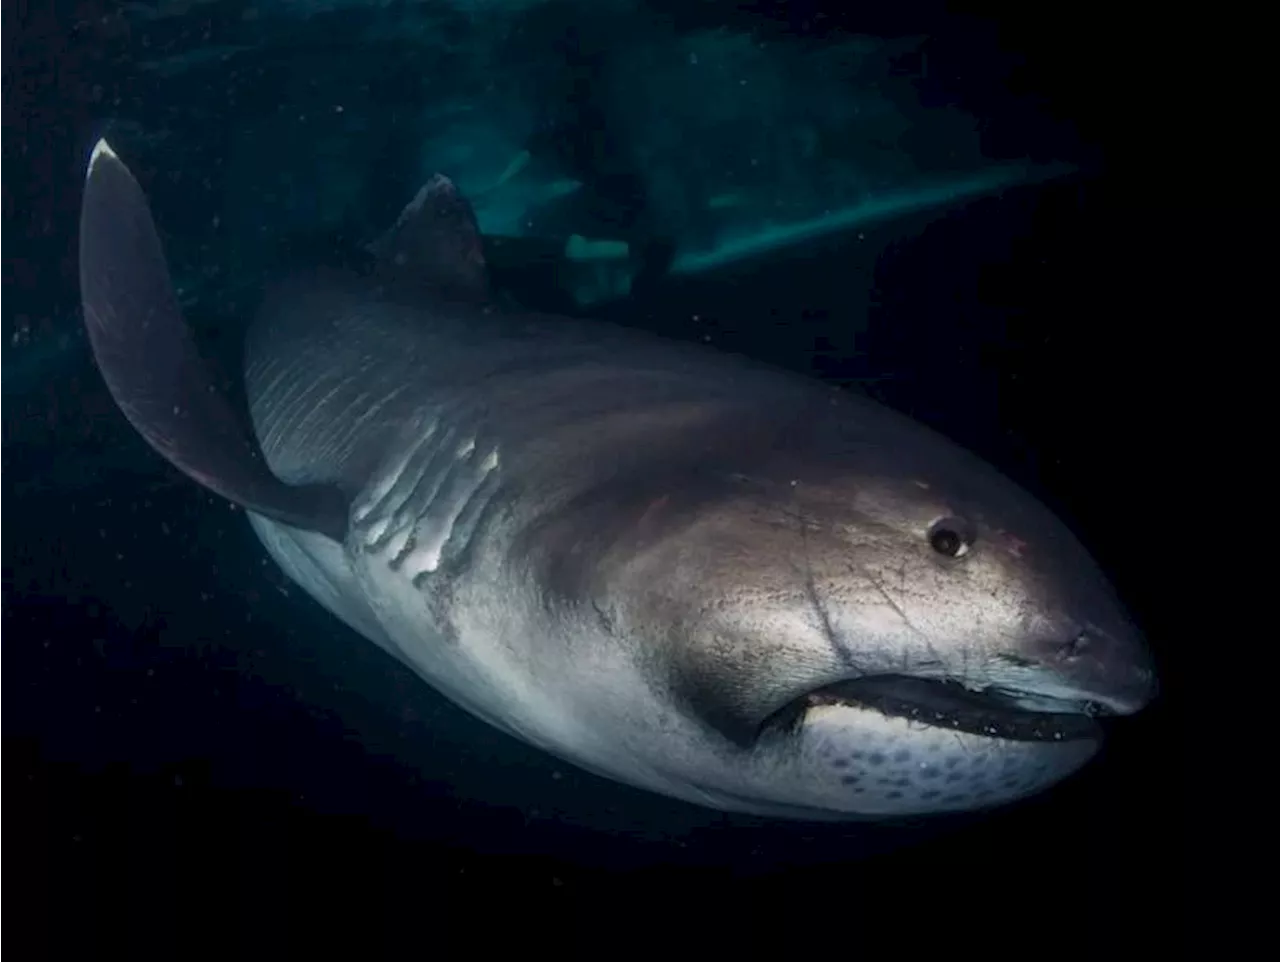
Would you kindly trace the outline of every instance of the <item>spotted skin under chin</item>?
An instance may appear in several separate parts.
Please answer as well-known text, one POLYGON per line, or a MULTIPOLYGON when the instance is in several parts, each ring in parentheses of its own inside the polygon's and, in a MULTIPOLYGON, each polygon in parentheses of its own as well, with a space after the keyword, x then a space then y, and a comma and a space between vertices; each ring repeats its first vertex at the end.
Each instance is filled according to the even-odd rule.
POLYGON ((804 724, 805 753, 813 756, 820 781, 814 788, 826 800, 862 811, 913 814, 967 810, 1001 804, 1036 793, 1074 773, 1093 755, 1099 744, 1091 739, 1056 742, 1020 742, 974 735, 884 715, 868 709, 833 706, 814 708, 804 724))

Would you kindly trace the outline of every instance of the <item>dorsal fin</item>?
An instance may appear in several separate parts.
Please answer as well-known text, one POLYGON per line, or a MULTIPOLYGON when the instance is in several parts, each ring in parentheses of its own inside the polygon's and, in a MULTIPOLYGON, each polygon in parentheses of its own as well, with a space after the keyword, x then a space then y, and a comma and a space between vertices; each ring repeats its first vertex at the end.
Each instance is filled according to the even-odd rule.
POLYGON ((437 174, 421 187, 388 231, 368 246, 379 262, 379 270, 399 282, 428 287, 447 298, 486 303, 489 296, 483 244, 472 207, 448 177, 437 174))
POLYGON ((79 268, 84 319, 95 360, 117 405, 150 445, 184 473, 229 500, 259 514, 342 541, 346 534, 348 501, 337 488, 323 485, 288 486, 268 469, 246 421, 219 389, 200 355, 175 298, 163 250, 145 195, 132 174, 104 140, 99 140, 92 153, 85 182, 80 223, 79 268))

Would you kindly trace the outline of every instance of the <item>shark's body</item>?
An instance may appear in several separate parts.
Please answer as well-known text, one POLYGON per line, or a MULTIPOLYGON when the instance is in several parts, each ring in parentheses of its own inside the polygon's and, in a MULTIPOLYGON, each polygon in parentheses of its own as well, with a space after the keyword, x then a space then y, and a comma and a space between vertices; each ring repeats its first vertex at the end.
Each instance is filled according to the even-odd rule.
POLYGON ((252 425, 245 431, 205 377, 175 306, 145 200, 119 159, 100 143, 89 168, 81 241, 85 318, 100 366, 121 408, 155 447, 194 478, 245 506, 272 558, 318 602, 480 718, 589 770, 654 791, 719 808, 806 818, 853 818, 972 809, 1041 790, 1080 766, 1096 749, 1095 711, 1132 712, 1149 697, 1153 681, 1143 648, 1092 562, 1053 516, 993 470, 930 431, 869 400, 699 348, 679 346, 607 326, 498 311, 489 303, 473 216, 445 179, 433 180, 374 249, 379 267, 365 274, 315 273, 286 280, 268 298, 246 342, 245 379, 252 425))

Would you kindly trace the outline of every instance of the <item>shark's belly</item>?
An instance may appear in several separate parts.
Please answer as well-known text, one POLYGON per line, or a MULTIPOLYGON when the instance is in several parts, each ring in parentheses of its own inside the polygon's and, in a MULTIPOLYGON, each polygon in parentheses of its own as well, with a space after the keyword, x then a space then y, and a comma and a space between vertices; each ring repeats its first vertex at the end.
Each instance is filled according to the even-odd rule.
POLYGON ((322 535, 285 525, 251 512, 247 512, 252 527, 274 561, 294 583, 347 625, 398 659, 404 660, 404 656, 390 639, 360 592, 342 546, 322 535))
MULTIPOLYGON (((432 624, 430 618, 410 618, 405 598, 396 598, 396 584, 370 577, 369 567, 347 554, 348 549, 323 536, 298 529, 249 513, 251 524, 271 556, 289 578, 335 616, 415 672, 434 689, 481 720, 511 736, 599 776, 703 806, 759 814, 770 813, 743 800, 710 793, 698 785, 671 777, 626 749, 622 739, 611 742, 607 725, 587 726, 564 711, 569 699, 554 686, 540 691, 534 679, 503 655, 498 632, 477 631, 475 623, 459 637, 432 624)), ((583 686, 586 680, 561 681, 583 686)), ((805 818, 822 817, 820 813, 806 813, 805 818)))

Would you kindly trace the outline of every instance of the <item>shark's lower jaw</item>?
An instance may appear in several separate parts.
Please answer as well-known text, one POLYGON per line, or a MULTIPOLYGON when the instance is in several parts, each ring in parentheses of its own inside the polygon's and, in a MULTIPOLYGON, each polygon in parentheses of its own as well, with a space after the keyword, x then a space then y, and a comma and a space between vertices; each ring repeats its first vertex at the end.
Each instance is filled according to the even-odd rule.
POLYGON ((1100 739, 1101 731, 1093 717, 1107 712, 1102 706, 1086 701, 1071 701, 1028 692, 991 688, 975 690, 956 682, 898 675, 879 675, 838 683, 815 690, 794 701, 781 715, 797 720, 814 707, 832 705, 874 710, 884 715, 916 721, 925 726, 947 728, 964 733, 1006 741, 1053 742, 1100 739))

